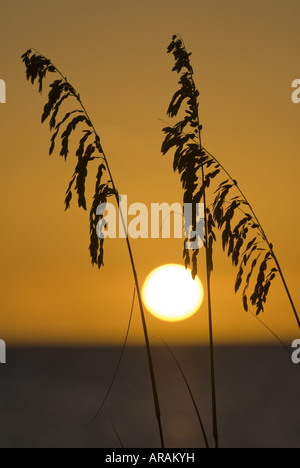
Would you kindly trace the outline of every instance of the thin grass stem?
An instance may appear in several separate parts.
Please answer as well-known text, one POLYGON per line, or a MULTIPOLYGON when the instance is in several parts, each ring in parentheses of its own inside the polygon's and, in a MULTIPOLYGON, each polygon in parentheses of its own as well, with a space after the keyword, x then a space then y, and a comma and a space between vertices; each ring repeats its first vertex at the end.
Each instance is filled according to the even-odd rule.
POLYGON ((194 406, 200 426, 203 436, 206 448, 208 449, 210 448, 208 439, 203 422, 201 417, 200 412, 191 388, 186 377, 184 372, 180 364, 175 355, 171 349, 163 338, 157 335, 157 336, 163 343, 175 362, 182 376, 187 388, 194 406))
POLYGON ((119 435, 114 423, 113 422, 112 420, 111 422, 112 426, 116 436, 122 448, 125 449, 125 446, 124 446, 122 441, 119 435))
POLYGON ((85 426, 83 427, 85 428, 92 424, 96 419, 99 415, 103 408, 106 402, 114 384, 121 364, 124 355, 128 340, 130 330, 131 326, 134 307, 136 294, 136 290, 134 287, 134 290, 131 308, 130 314, 129 321, 125 338, 119 359, 114 373, 111 382, 105 395, 95 415, 89 423, 85 426))
MULTIPOLYGON (((156 416, 159 432, 160 440, 162 448, 165 447, 161 418, 160 406, 155 376, 152 356, 146 320, 139 283, 137 271, 135 264, 131 246, 127 233, 127 229, 121 207, 120 199, 110 168, 108 161, 100 142, 100 138, 79 95, 73 86, 74 93, 71 94, 77 99, 86 117, 90 123, 95 137, 96 146, 100 154, 102 154, 105 162, 106 168, 108 172, 120 215, 123 225, 124 231, 126 234, 126 241, 130 259, 139 305, 143 329, 147 354, 149 368, 156 416)), ((52 66, 66 83, 70 84, 67 79, 55 65, 50 61, 52 66)), ((36 49, 32 48, 36 52, 42 57, 47 58, 36 49)))

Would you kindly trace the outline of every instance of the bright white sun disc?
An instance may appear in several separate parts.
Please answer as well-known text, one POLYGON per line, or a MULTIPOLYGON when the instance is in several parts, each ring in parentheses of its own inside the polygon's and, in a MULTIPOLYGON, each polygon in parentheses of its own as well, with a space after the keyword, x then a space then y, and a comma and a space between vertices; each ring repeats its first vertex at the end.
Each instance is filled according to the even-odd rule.
POLYGON ((177 321, 184 320, 195 314, 202 304, 204 295, 202 283, 198 277, 193 280, 190 270, 181 265, 173 264, 168 264, 160 267, 151 272, 144 283, 142 294, 145 305, 151 314, 160 319, 168 321, 177 321))

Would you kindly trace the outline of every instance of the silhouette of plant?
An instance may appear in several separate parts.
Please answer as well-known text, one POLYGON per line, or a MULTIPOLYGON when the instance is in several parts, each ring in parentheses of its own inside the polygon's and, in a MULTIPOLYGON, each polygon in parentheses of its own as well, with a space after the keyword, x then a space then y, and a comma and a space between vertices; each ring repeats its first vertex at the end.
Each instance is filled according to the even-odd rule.
MULTIPOLYGON (((184 260, 186 267, 191 266, 193 278, 197 276, 198 266, 199 248, 195 248, 191 251, 187 248, 189 243, 195 240, 194 234, 197 229, 197 205, 202 201, 204 205, 204 214, 207 291, 208 302, 213 416, 213 428, 216 447, 219 446, 215 373, 211 288, 211 275, 213 271, 213 250, 217 237, 217 231, 220 231, 223 249, 238 270, 235 285, 236 294, 242 287, 243 308, 247 311, 253 306, 257 316, 263 311, 273 280, 279 275, 283 283, 299 327, 300 321, 277 257, 253 209, 236 181, 219 161, 202 144, 202 127, 199 116, 199 92, 195 84, 193 69, 190 62, 190 54, 179 36, 174 36, 167 52, 174 54, 175 62, 174 70, 180 75, 179 88, 175 93, 168 109, 168 115, 172 118, 176 117, 185 105, 183 118, 174 125, 164 128, 165 137, 162 147, 162 154, 167 154, 171 149, 175 149, 174 162, 174 170, 180 174, 184 194, 183 201, 193 205, 193 217, 189 225, 185 226, 186 237, 184 247, 184 260)), ((98 164, 95 189, 90 212, 90 244, 89 248, 92 265, 96 265, 100 269, 104 264, 104 239, 97 235, 98 222, 105 228, 104 211, 98 211, 99 205, 105 205, 112 196, 116 200, 125 233, 140 311, 144 334, 151 380, 156 415, 162 448, 164 443, 158 395, 146 320, 144 312, 136 267, 121 208, 121 201, 112 176, 106 155, 101 144, 100 138, 84 106, 80 96, 67 79, 54 65, 51 61, 34 49, 29 49, 22 57, 26 70, 27 79, 33 84, 37 82, 41 94, 46 77, 55 77, 49 85, 48 101, 44 107, 42 123, 48 120, 51 133, 50 156, 54 151, 58 141, 60 154, 66 161, 70 152, 70 137, 76 137, 77 144, 75 169, 65 195, 65 210, 69 209, 75 193, 79 208, 87 209, 85 189, 90 164, 95 160, 98 164)), ((198 412, 200 424, 204 428, 198 412)), ((208 441, 203 430, 207 446, 208 441)))
POLYGON ((204 224, 205 230, 204 243, 206 255, 206 270, 208 303, 210 350, 212 396, 213 426, 213 433, 217 449, 219 444, 217 412, 214 347, 212 309, 210 277, 213 270, 213 245, 216 239, 214 232, 215 224, 211 211, 207 205, 206 192, 211 182, 220 172, 220 166, 212 158, 207 155, 202 146, 201 137, 202 126, 200 123, 198 110, 199 106, 198 101, 199 92, 196 87, 193 77, 194 72, 189 59, 191 54, 187 53, 182 40, 178 36, 174 36, 167 53, 173 53, 175 60, 173 70, 181 75, 179 81, 180 89, 175 92, 168 109, 167 114, 172 118, 177 116, 183 103, 187 101, 184 117, 173 127, 169 126, 163 129, 166 135, 162 147, 163 156, 171 149, 176 149, 174 158, 173 169, 179 172, 184 193, 183 201, 192 205, 193 209, 193 218, 189 226, 185 223, 186 234, 192 233, 192 239, 188 236, 184 243, 184 257, 186 268, 192 263, 192 275, 194 279, 197 274, 197 261, 199 253, 199 248, 193 249, 192 258, 190 256, 189 243, 195 240, 194 235, 197 229, 197 205, 202 199, 204 206, 204 224))
MULTIPOLYGON (((294 312, 297 322, 300 328, 300 321, 290 294, 279 263, 275 254, 273 246, 268 239, 253 209, 236 181, 219 161, 208 151, 204 148, 201 142, 201 133, 202 127, 199 120, 198 103, 199 92, 196 87, 193 77, 193 70, 189 60, 191 54, 187 52, 182 39, 175 35, 168 49, 168 53, 173 52, 176 64, 172 70, 182 74, 179 81, 180 89, 174 94, 168 110, 169 117, 175 117, 186 99, 187 107, 184 118, 172 127, 167 127, 163 129, 166 136, 162 146, 162 151, 164 155, 172 148, 176 149, 174 160, 174 170, 179 172, 184 190, 184 202, 189 202, 195 204, 200 202, 214 179, 218 178, 218 184, 213 197, 213 203, 206 208, 207 224, 207 238, 205 242, 209 257, 209 272, 213 271, 213 245, 216 240, 215 231, 217 227, 221 231, 223 249, 231 259, 234 266, 238 267, 238 272, 235 284, 235 292, 239 292, 244 280, 243 303, 246 312, 249 308, 249 293, 250 303, 256 310, 257 315, 263 311, 272 282, 279 272, 294 312), (251 282, 256 272, 257 276, 250 293, 251 282)), ((193 276, 197 275, 197 257, 200 250, 195 250, 192 257, 193 276)), ((185 248, 184 253, 185 262, 188 266, 191 262, 189 251, 185 248)), ((191 228, 196 229, 194 224, 191 228)))
POLYGON ((60 155, 66 160, 69 155, 69 142, 71 135, 76 137, 78 145, 76 152, 77 161, 74 172, 66 192, 65 203, 66 211, 70 206, 74 192, 76 192, 79 207, 87 211, 87 205, 85 193, 85 188, 89 165, 93 161, 99 161, 94 195, 90 213, 90 253, 92 264, 97 265, 99 269, 104 265, 104 239, 97 236, 97 224, 102 223, 102 230, 106 225, 103 211, 96 212, 100 204, 106 204, 110 197, 115 197, 123 225, 134 278, 141 316, 144 334, 149 367, 152 387, 155 410, 158 425, 161 444, 164 448, 164 439, 161 420, 160 407, 148 332, 137 272, 129 239, 121 207, 121 201, 112 176, 106 155, 101 144, 99 136, 84 106, 80 96, 67 79, 52 62, 35 49, 29 49, 22 57, 26 70, 27 79, 33 84, 37 81, 39 86, 39 93, 43 90, 44 79, 48 76, 56 76, 49 86, 48 101, 43 108, 42 123, 49 119, 50 130, 52 134, 49 155, 53 153, 59 134, 60 136, 60 155), (62 110, 65 103, 74 110, 66 112, 62 110))
MULTIPOLYGON (((214 434, 216 445, 218 447, 218 435, 215 382, 210 277, 213 270, 213 247, 217 239, 216 234, 217 229, 221 232, 223 250, 238 269, 235 285, 235 294, 243 287, 242 297, 244 310, 248 311, 250 306, 254 307, 257 316, 263 311, 273 281, 279 273, 299 327, 300 321, 280 265, 273 248, 252 207, 236 181, 225 168, 202 144, 198 97, 199 93, 194 80, 194 73, 190 60, 191 53, 188 53, 181 37, 175 34, 168 48, 168 53, 173 53, 175 60, 173 70, 180 74, 179 87, 171 100, 167 113, 170 118, 176 117, 185 105, 183 116, 174 126, 164 127, 165 138, 162 147, 163 156, 171 149, 175 150, 173 169, 180 174, 182 186, 184 190, 184 203, 193 203, 194 218, 185 231, 194 233, 196 229, 196 204, 203 201, 205 230, 204 243, 206 253, 207 283, 210 336, 214 434), (212 203, 208 206, 207 199, 209 189, 212 194, 212 203)), ((192 265, 192 274, 194 278, 197 274, 197 261, 200 249, 194 249, 191 256, 186 244, 194 239, 186 237, 184 247, 184 259, 186 266, 192 265)))

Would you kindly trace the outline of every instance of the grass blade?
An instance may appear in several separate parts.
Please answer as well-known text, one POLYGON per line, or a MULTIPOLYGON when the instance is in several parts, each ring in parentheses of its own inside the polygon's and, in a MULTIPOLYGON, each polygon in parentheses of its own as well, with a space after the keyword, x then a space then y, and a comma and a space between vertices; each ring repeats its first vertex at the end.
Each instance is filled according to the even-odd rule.
POLYGON ((194 396, 190 386, 182 368, 174 353, 162 337, 158 336, 157 337, 161 340, 168 351, 172 357, 178 368, 181 374, 187 388, 193 404, 199 423, 203 436, 206 448, 210 449, 207 436, 201 416, 194 396))
POLYGON ((122 448, 125 449, 125 446, 124 446, 120 437, 114 424, 112 420, 111 422, 112 426, 115 433, 122 448))
POLYGON ((90 425, 96 420, 104 406, 108 398, 114 384, 121 364, 127 344, 132 321, 136 292, 136 291, 135 287, 134 290, 132 304, 130 314, 129 321, 125 338, 119 359, 114 373, 111 382, 105 395, 95 415, 92 419, 84 428, 88 427, 90 425))

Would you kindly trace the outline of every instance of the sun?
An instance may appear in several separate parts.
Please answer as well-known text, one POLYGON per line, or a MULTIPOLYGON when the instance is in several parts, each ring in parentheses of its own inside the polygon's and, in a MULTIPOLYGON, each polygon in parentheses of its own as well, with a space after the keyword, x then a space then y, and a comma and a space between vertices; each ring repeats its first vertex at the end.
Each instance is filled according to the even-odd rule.
POLYGON ((194 280, 192 279, 191 270, 185 268, 184 266, 175 264, 168 264, 159 267, 151 272, 145 281, 142 292, 143 301, 150 313, 156 317, 163 320, 173 322, 184 320, 189 318, 197 312, 203 301, 204 293, 202 283, 198 277, 194 280))

